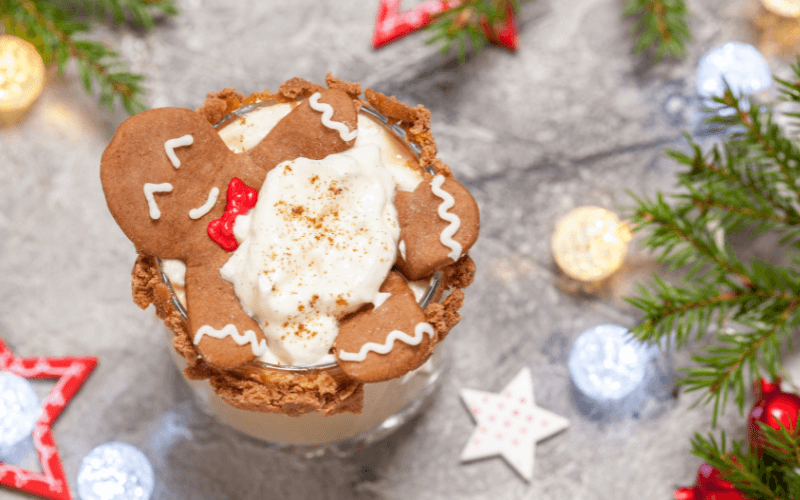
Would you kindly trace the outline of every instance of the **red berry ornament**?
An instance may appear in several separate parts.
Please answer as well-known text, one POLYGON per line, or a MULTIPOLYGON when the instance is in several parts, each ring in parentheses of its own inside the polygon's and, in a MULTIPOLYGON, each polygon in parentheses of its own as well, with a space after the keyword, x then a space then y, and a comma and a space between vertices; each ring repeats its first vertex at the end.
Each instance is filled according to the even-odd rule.
POLYGON ((776 430, 785 427, 791 432, 797 431, 798 416, 800 412, 800 396, 784 392, 780 388, 780 378, 771 383, 761 378, 754 391, 759 399, 751 409, 748 416, 748 427, 749 441, 752 452, 757 453, 759 457, 763 455, 766 447, 765 438, 759 424, 761 422, 776 430))
POLYGON ((698 470, 696 486, 681 488, 674 492, 674 496, 675 500, 751 500, 735 489, 731 483, 720 478, 721 472, 708 464, 703 464, 698 470))

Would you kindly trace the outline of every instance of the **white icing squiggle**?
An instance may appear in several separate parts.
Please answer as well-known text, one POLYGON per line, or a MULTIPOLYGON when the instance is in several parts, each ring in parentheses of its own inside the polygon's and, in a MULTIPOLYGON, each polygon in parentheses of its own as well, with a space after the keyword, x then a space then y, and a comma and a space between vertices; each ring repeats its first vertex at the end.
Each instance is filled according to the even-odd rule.
POLYGON ((144 183, 144 192, 149 208, 149 214, 151 218, 155 220, 160 218, 161 213, 154 198, 154 193, 159 192, 170 192, 173 190, 173 186, 169 183, 153 184, 155 183, 144 183))
POLYGON ((173 150, 177 147, 187 146, 193 144, 193 135, 186 135, 178 138, 170 139, 165 142, 165 149, 166 153, 172 164, 176 169, 180 167, 181 163, 179 159, 173 150))
POLYGON ((318 91, 308 98, 309 104, 312 109, 323 113, 321 120, 323 125, 338 132, 342 140, 346 142, 353 140, 358 136, 358 130, 349 131, 347 126, 340 122, 331 121, 334 111, 332 106, 328 104, 318 102, 321 95, 318 91))
POLYGON ((400 254, 404 261, 405 259, 406 261, 406 248, 404 240, 401 240, 398 247, 400 254))
POLYGON ((446 211, 454 206, 455 202, 454 198, 446 191, 441 189, 446 177, 437 174, 431 182, 432 190, 435 195, 442 198, 443 202, 438 208, 438 214, 440 218, 450 223, 440 235, 440 241, 452 251, 447 255, 456 262, 461 257, 462 245, 452 238, 460 227, 460 220, 458 216, 446 211))
POLYGON ((352 353, 344 351, 340 351, 338 357, 344 361, 356 361, 361 362, 365 360, 368 353, 372 351, 382 354, 386 354, 392 350, 395 340, 399 340, 413 346, 419 345, 422 342, 424 333, 427 333, 432 340, 434 333, 434 329, 429 323, 421 322, 416 325, 413 337, 399 330, 394 330, 388 334, 384 343, 380 344, 372 342, 368 342, 362 346, 358 353, 352 353))
POLYGON ((259 343, 254 330, 247 330, 243 335, 239 333, 237 327, 232 324, 228 324, 221 330, 217 330, 207 324, 199 328, 193 340, 194 344, 197 345, 205 334, 215 338, 222 339, 229 336, 239 345, 251 344, 252 351, 255 356, 259 356, 263 354, 267 351, 267 342, 263 338, 259 343))
POLYGON ((203 216, 207 214, 213 207, 215 205, 220 191, 217 187, 213 187, 210 192, 207 200, 205 204, 198 208, 192 209, 188 212, 191 219, 198 219, 203 216))

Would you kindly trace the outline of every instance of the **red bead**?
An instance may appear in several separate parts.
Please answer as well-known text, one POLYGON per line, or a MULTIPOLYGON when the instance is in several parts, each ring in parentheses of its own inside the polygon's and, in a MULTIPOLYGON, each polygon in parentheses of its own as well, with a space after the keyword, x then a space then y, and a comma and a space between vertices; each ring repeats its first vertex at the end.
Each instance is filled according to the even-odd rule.
POLYGON ((221 218, 212 221, 209 225, 207 231, 210 238, 226 251, 231 252, 235 251, 239 247, 233 232, 236 216, 245 214, 254 207, 257 201, 258 192, 245 184, 238 178, 233 177, 230 182, 226 193, 227 199, 225 212, 221 218))
POLYGON ((692 488, 684 487, 685 488, 680 488, 674 492, 674 500, 701 500, 699 489, 696 487, 692 488))
POLYGON ((798 417, 800 413, 800 396, 780 391, 780 381, 769 383, 762 379, 756 391, 759 398, 748 414, 748 426, 749 442, 752 450, 761 456, 764 452, 765 440, 759 422, 763 423, 776 430, 785 427, 793 432, 797 429, 798 417))
POLYGON ((707 464, 703 464, 698 470, 697 479, 697 484, 693 487, 688 487, 680 488, 674 492, 674 496, 675 500, 750 500, 735 489, 731 483, 722 479, 720 471, 707 464))

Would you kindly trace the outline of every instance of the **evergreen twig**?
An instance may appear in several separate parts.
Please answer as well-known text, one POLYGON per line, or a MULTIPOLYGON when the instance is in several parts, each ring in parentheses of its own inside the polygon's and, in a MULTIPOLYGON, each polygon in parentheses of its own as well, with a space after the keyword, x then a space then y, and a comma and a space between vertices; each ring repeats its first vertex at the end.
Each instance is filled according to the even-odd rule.
POLYGON ((51 0, 63 10, 71 10, 102 21, 110 21, 116 24, 121 25, 129 23, 140 29, 149 31, 155 28, 155 22, 154 10, 168 16, 178 15, 178 11, 173 0, 51 0))
POLYGON ((685 0, 628 0, 622 14, 626 17, 636 15, 637 19, 631 32, 638 35, 634 50, 638 53, 655 47, 656 56, 659 60, 666 56, 670 56, 677 59, 685 58, 687 54, 685 43, 692 39, 688 24, 688 11, 685 4, 685 0))
MULTIPOLYGON (((769 500, 785 500, 791 498, 797 498, 799 483, 797 473, 793 470, 796 465, 770 457, 765 459, 754 452, 746 455, 742 453, 743 443, 739 441, 733 441, 732 446, 728 449, 726 436, 723 430, 720 443, 711 434, 707 439, 697 433, 692 441, 692 453, 700 457, 707 463, 721 472, 721 478, 733 484, 736 489, 746 498, 769 500)), ((769 428, 770 435, 774 435, 779 432, 769 428)))
POLYGON ((425 29, 433 34, 425 41, 426 45, 441 41, 440 51, 442 55, 447 55, 455 44, 459 63, 464 64, 469 46, 476 53, 480 52, 485 45, 489 43, 489 39, 483 28, 491 28, 506 21, 509 9, 519 10, 520 0, 463 0, 457 4, 445 10, 431 15, 434 21, 425 29))
POLYGON ((42 56, 46 65, 56 63, 61 74, 69 60, 75 60, 82 82, 87 92, 91 93, 96 85, 100 103, 111 110, 117 97, 126 110, 131 114, 147 109, 141 100, 144 93, 142 85, 143 76, 128 72, 118 53, 100 42, 83 39, 76 39, 76 35, 87 33, 90 28, 89 23, 77 19, 77 14, 82 8, 88 16, 112 19, 116 23, 130 22, 144 29, 151 29, 154 25, 153 9, 168 15, 175 15, 177 11, 172 0, 97 0, 93 2, 85 0, 78 6, 60 6, 55 2, 43 0, 0 0, 0 23, 6 32, 27 40, 35 46, 42 56))
MULTIPOLYGON (((639 286, 638 296, 627 299, 644 313, 642 322, 633 332, 640 340, 674 342, 679 347, 713 332, 714 340, 692 358, 696 365, 682 370, 686 373, 680 382, 688 390, 702 393, 696 403, 713 404, 712 423, 716 425, 718 415, 725 410, 730 394, 742 413, 746 394, 763 372, 774 379, 781 374, 783 348, 792 350, 792 334, 800 325, 800 148, 777 123, 769 107, 748 106, 729 90, 716 102, 732 110, 731 126, 725 139, 706 153, 687 135, 691 153, 669 151, 669 155, 687 168, 676 177, 682 192, 669 196, 659 193, 654 199, 634 196, 636 203, 631 212, 635 230, 645 232, 644 245, 657 254, 659 261, 673 271, 680 270, 684 275, 673 284, 655 276, 648 287, 639 286), (773 234, 790 264, 783 265, 754 258, 743 260, 723 236, 738 234, 753 238, 765 233, 773 234)), ((800 497, 800 476, 795 469, 800 461, 800 430, 762 428, 766 444, 761 453, 742 454, 742 443, 734 442, 729 452, 723 432, 720 440, 695 435, 692 452, 722 472, 723 478, 748 498, 780 499, 800 497)), ((800 62, 793 81, 778 80, 783 100, 800 102, 800 62)))

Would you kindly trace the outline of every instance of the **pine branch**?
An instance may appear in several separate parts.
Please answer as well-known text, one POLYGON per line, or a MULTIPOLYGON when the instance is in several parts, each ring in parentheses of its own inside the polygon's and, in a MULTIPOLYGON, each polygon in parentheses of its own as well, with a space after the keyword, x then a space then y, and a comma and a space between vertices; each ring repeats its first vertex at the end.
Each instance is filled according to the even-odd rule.
POLYGON ((785 186, 794 193, 800 202, 800 190, 796 183, 800 169, 797 161, 800 157, 800 153, 793 143, 782 134, 777 124, 773 122, 771 114, 766 115, 767 119, 764 123, 759 113, 751 113, 743 109, 739 99, 728 89, 723 98, 723 102, 728 106, 734 109, 741 122, 747 128, 748 136, 743 140, 755 145, 763 156, 773 161, 778 167, 784 178, 785 186))
MULTIPOLYGON (((800 60, 792 66, 792 68, 794 75, 794 81, 784 80, 778 77, 773 77, 779 85, 780 101, 800 103, 800 60)), ((789 112, 785 114, 793 119, 791 120, 795 127, 800 126, 800 113, 796 112, 789 112)))
POLYGON ((714 220, 709 212, 697 211, 692 203, 677 204, 673 207, 665 201, 663 194, 658 193, 656 201, 634 197, 639 204, 632 218, 636 231, 651 229, 652 233, 644 244, 652 250, 660 249, 661 253, 658 261, 669 266, 669 272, 685 266, 694 261, 694 267, 690 277, 696 273, 705 265, 711 265, 716 272, 706 276, 718 279, 731 288, 736 289, 742 284, 746 285, 750 282, 745 273, 744 266, 735 256, 731 248, 719 248, 708 227, 714 220), (735 282, 734 277, 739 279, 739 283, 735 282))
POLYGON ((520 0, 464 0, 450 8, 432 15, 434 21, 425 29, 433 34, 424 42, 428 44, 441 42, 440 52, 443 56, 448 54, 455 44, 457 52, 459 65, 466 61, 466 55, 469 48, 477 54, 490 40, 484 29, 491 29, 499 23, 505 23, 509 9, 519 10, 520 0))
POLYGON ((728 334, 718 339, 719 345, 705 347, 706 355, 693 355, 692 359, 704 368, 682 369, 690 374, 680 382, 688 392, 703 390, 708 392, 697 401, 706 404, 713 401, 712 426, 716 426, 717 417, 726 405, 729 392, 733 391, 735 401, 740 410, 743 409, 746 395, 753 382, 760 377, 759 366, 761 361, 766 365, 772 378, 777 377, 777 367, 781 365, 781 344, 778 333, 782 331, 784 340, 788 341, 790 332, 785 330, 788 318, 796 311, 798 300, 794 300, 781 312, 779 322, 769 329, 758 329, 758 322, 746 322, 739 318, 738 324, 749 324, 753 331, 746 334, 728 334), (744 369, 749 367, 749 376, 745 376, 744 369))
POLYGON ((63 11, 70 11, 102 21, 109 21, 117 25, 131 24, 137 28, 149 31, 155 27, 155 12, 170 16, 179 14, 173 0, 49 0, 63 11))
MULTIPOLYGON (((729 90, 718 101, 734 110, 735 131, 707 155, 689 138, 693 155, 671 152, 670 156, 689 168, 677 177, 683 193, 666 198, 661 192, 654 199, 633 197, 637 203, 632 216, 636 230, 647 232, 644 243, 670 271, 682 270, 685 275, 673 285, 655 276, 648 288, 639 286, 638 297, 627 299, 644 313, 642 323, 633 331, 638 338, 649 341, 674 340, 679 348, 693 338, 700 339, 716 326, 715 342, 693 357, 696 366, 684 370, 687 375, 680 381, 688 390, 703 392, 696 403, 713 404, 713 424, 726 407, 730 392, 741 413, 748 389, 764 370, 774 377, 780 372, 782 347, 791 348, 791 333, 800 327, 800 212, 800 188, 796 185, 800 174, 800 151, 775 122, 770 111, 746 110, 729 90), (730 244, 715 239, 716 230, 728 235, 742 233, 751 238, 769 232, 780 237, 779 242, 791 259, 793 265, 783 266, 757 259, 742 262, 730 244), (729 335, 724 332, 724 325, 735 325, 740 333, 729 335)), ((786 83, 784 89, 789 98, 800 100, 800 88, 797 83, 786 83)))
POLYGON ((769 500, 784 500, 790 498, 797 498, 800 493, 800 478, 794 470, 797 462, 785 461, 759 458, 757 454, 743 455, 742 450, 742 441, 733 441, 729 452, 727 448, 727 440, 723 430, 720 443, 711 435, 706 439, 697 433, 692 441, 692 454, 700 457, 707 463, 721 472, 721 479, 729 482, 746 498, 769 500))
POLYGON ((678 195, 683 199, 688 200, 702 211, 714 211, 715 216, 721 217, 721 224, 727 232, 739 232, 748 224, 753 224, 751 229, 756 235, 772 230, 784 233, 785 239, 780 243, 800 248, 797 243, 800 238, 800 214, 791 197, 781 187, 779 175, 767 165, 760 165, 764 168, 752 168, 759 159, 750 157, 748 151, 734 135, 731 141, 720 146, 715 146, 706 159, 697 143, 687 136, 694 153, 692 157, 673 151, 667 152, 672 158, 691 167, 689 171, 678 175, 679 183, 690 191, 690 195, 678 195))
MULTIPOLYGON (((91 93, 96 85, 100 103, 111 110, 117 97, 126 110, 131 114, 147 109, 141 100, 144 90, 142 86, 143 76, 128 72, 118 53, 101 43, 95 41, 76 39, 76 35, 88 32, 90 26, 86 23, 75 20, 73 15, 51 2, 43 0, 0 0, 0 19, 7 32, 27 40, 37 47, 46 64, 56 63, 61 74, 69 59, 75 59, 82 82, 87 92, 91 93)), ((95 15, 106 16, 113 15, 115 22, 131 22, 147 29, 155 24, 150 7, 169 15, 177 13, 172 0, 164 0, 149 2, 145 0, 98 0, 97 3, 84 2, 95 15)))
POLYGON ((685 43, 691 39, 691 35, 688 25, 688 12, 684 0, 629 0, 624 9, 622 15, 626 17, 636 16, 637 20, 632 29, 632 33, 639 34, 634 48, 637 53, 655 48, 656 57, 660 60, 667 55, 677 59, 685 58, 687 54, 685 43))

